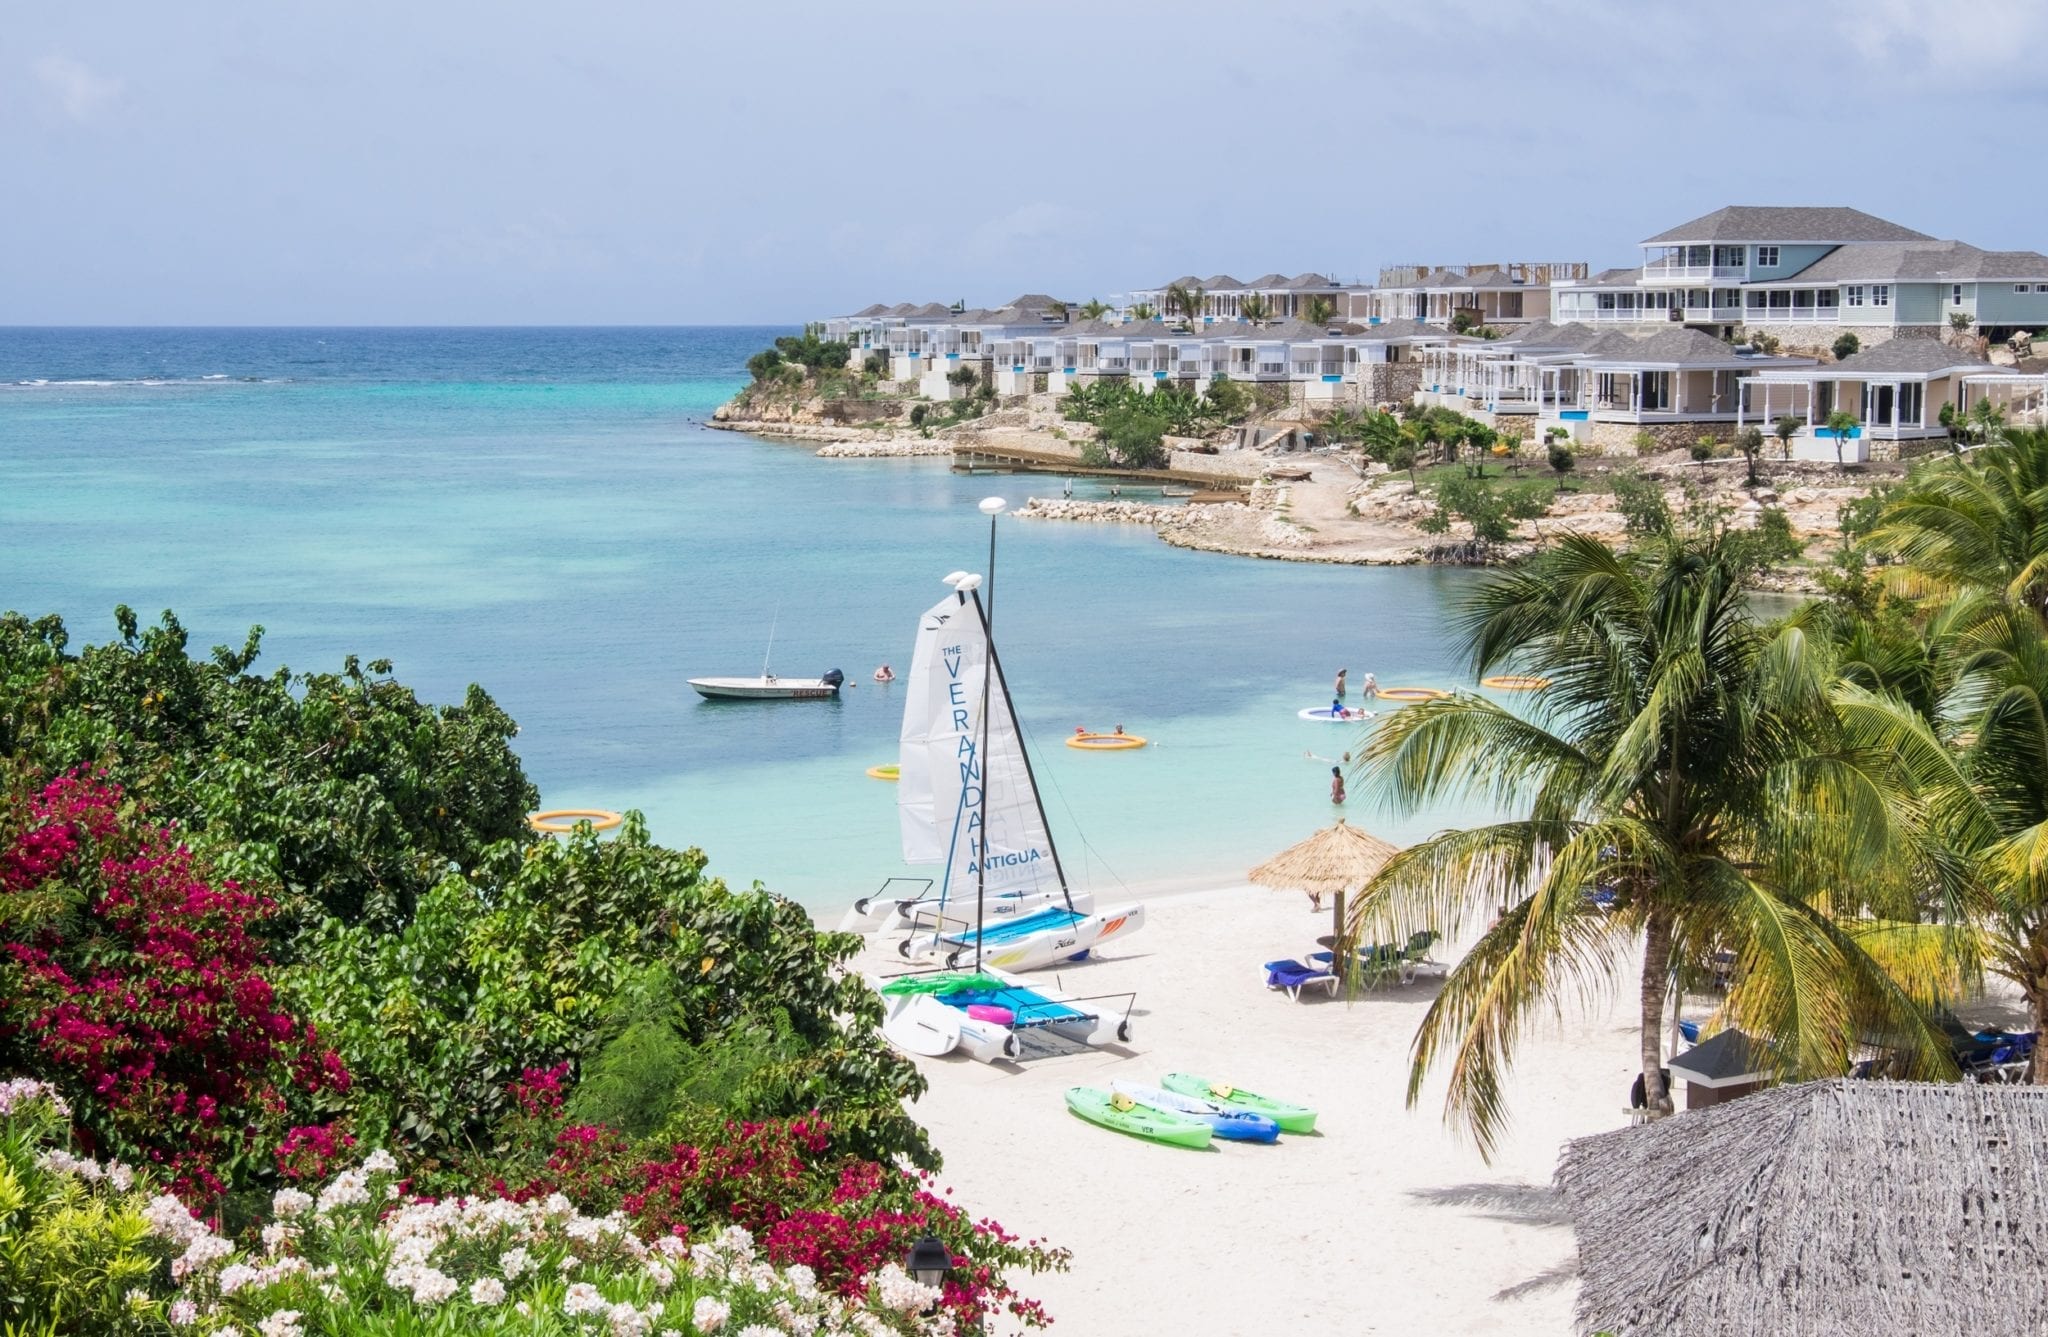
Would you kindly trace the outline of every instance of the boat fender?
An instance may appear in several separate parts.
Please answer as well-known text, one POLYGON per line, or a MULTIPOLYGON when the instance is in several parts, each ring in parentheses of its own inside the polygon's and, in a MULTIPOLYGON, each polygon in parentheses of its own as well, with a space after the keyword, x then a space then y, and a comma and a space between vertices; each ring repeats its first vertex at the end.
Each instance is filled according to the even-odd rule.
POLYGON ((1135 1103, 1132 1098, 1120 1091, 1111 1094, 1110 1107, 1120 1112, 1127 1112, 1135 1108, 1135 1103))
POLYGON ((1227 1100, 1233 1095, 1234 1088, 1228 1084, 1211 1084, 1210 1091, 1216 1098, 1227 1100))

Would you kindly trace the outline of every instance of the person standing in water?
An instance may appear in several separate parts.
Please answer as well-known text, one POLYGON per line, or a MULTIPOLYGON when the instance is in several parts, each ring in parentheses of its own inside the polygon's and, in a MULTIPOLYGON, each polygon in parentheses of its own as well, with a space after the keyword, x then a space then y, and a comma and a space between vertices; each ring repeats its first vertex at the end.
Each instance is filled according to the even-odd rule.
MULTIPOLYGON (((1365 675, 1361 685, 1362 699, 1369 701, 1375 698, 1379 692, 1376 677, 1373 673, 1369 672, 1365 675)), ((1340 680, 1342 675, 1340 671, 1340 680)))
POLYGON ((1334 686, 1334 695, 1340 700, 1347 695, 1347 681, 1348 668, 1340 668, 1337 673, 1334 686))
POLYGON ((1345 786, 1341 767, 1332 765, 1331 800, 1334 805, 1343 805, 1346 799, 1345 786))

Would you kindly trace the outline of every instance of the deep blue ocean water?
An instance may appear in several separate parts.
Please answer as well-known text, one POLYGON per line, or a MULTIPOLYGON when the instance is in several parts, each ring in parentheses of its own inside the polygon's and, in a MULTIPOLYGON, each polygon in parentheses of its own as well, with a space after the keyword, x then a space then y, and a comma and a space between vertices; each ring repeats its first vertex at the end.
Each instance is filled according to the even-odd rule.
MULTIPOLYGON (((953 475, 942 460, 819 461, 805 448, 707 430, 702 422, 745 381, 744 359, 784 330, 763 328, 503 329, 467 330, 0 330, 0 607, 65 615, 77 644, 112 637, 114 605, 176 610, 200 650, 265 625, 263 668, 335 668, 346 653, 393 659, 399 678, 440 701, 479 681, 522 723, 518 747, 548 806, 640 807, 663 842, 704 846, 716 872, 828 907, 899 873, 892 787, 862 773, 894 757, 900 698, 866 679, 881 661, 905 669, 916 616, 942 593, 941 575, 985 565, 988 530, 975 501, 1056 490, 1056 479, 953 475), (700 702, 685 677, 759 672, 773 626, 775 670, 796 677, 840 666, 856 686, 840 702, 736 705, 700 702)), ((1140 528, 1003 520, 999 527, 996 633, 1069 871, 1097 888, 1229 876, 1329 821, 1328 766, 1356 731, 1296 720, 1297 708, 1326 704, 1336 667, 1393 681, 1450 682, 1459 671, 1439 630, 1444 604, 1469 573, 1265 563, 1171 549, 1140 528), (1119 724, 1156 742, 1141 752, 1083 755, 1059 744, 1072 727, 1119 724)), ((1459 817, 1435 812, 1397 823, 1354 794, 1347 816, 1400 840, 1459 817)))

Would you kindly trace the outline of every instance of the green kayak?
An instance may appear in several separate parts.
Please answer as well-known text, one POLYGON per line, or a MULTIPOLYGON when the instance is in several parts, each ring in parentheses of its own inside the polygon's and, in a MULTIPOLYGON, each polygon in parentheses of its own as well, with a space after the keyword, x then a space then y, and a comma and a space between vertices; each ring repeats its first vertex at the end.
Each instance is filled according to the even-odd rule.
POLYGON ((1199 1149, 1209 1146, 1212 1131, 1208 1125, 1135 1104, 1126 1097, 1119 1099, 1106 1090, 1075 1086, 1066 1092, 1066 1102, 1071 1112, 1084 1119, 1115 1131, 1172 1145, 1199 1149))
POLYGON ((1190 1074, 1170 1072, 1160 1084, 1168 1091, 1213 1101, 1227 1108, 1253 1112, 1273 1119, 1284 1133, 1305 1134, 1314 1130, 1318 1112, 1307 1107, 1266 1097, 1190 1074))

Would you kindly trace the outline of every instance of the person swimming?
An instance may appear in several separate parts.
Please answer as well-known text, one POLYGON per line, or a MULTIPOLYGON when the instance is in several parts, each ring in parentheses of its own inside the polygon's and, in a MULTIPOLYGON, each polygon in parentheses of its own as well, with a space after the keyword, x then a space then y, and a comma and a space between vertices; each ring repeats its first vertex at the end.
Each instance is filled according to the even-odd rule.
POLYGON ((891 682, 895 680, 895 675, 892 669, 888 664, 884 663, 873 673, 873 680, 879 683, 891 682))

